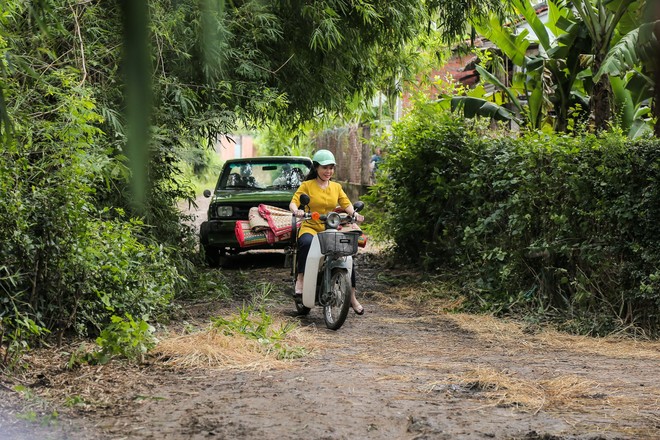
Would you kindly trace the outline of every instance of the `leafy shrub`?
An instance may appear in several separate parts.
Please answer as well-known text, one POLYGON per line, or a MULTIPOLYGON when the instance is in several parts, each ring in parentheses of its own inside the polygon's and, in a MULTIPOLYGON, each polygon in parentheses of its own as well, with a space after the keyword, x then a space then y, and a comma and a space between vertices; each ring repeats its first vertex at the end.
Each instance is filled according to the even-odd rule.
POLYGON ((87 278, 78 282, 83 283, 85 294, 80 297, 81 301, 79 308, 78 333, 84 333, 82 326, 91 323, 98 329, 114 314, 124 314, 157 316, 166 311, 181 279, 176 266, 169 257, 169 252, 163 246, 144 237, 140 240, 136 233, 140 231, 141 223, 136 220, 122 222, 114 220, 97 223, 90 236, 84 263, 79 261, 82 272, 88 274, 87 278))
MULTIPOLYGON (((434 105, 416 107, 414 117, 406 118, 394 128, 394 140, 388 148, 387 159, 382 166, 382 175, 367 197, 370 216, 378 219, 371 223, 371 231, 378 236, 390 238, 396 242, 397 251, 424 264, 430 269, 444 253, 446 258, 450 258, 452 244, 448 241, 435 240, 441 225, 458 222, 466 200, 453 192, 459 189, 471 165, 474 137, 469 136, 471 129, 465 121, 438 110, 434 105)), ((452 240, 450 234, 446 240, 452 240)))
POLYGON ((182 279, 170 257, 173 252, 144 234, 144 225, 138 220, 124 219, 120 211, 97 210, 88 199, 84 190, 62 183, 48 187, 40 182, 32 195, 20 196, 15 199, 18 203, 7 205, 4 227, 0 228, 0 238, 5 245, 0 251, 7 275, 0 280, 0 287, 13 298, 13 304, 0 304, 0 315, 12 316, 17 311, 28 314, 43 327, 51 329, 56 328, 61 332, 74 328, 79 334, 96 333, 114 314, 157 315, 165 310, 182 279))
POLYGON ((157 341, 153 334, 155 329, 144 319, 136 321, 130 314, 126 314, 124 318, 117 316, 112 316, 111 320, 111 324, 104 329, 96 340, 101 350, 94 354, 93 359, 98 363, 102 364, 106 363, 115 356, 122 356, 130 360, 143 362, 145 354, 155 346, 157 341))
MULTIPOLYGON (((4 352, 0 358, 0 364, 12 369, 17 366, 21 355, 30 348, 29 344, 35 339, 48 332, 48 330, 38 325, 26 314, 17 311, 14 314, 0 317, 0 348, 4 347, 4 352)), ((4 304, 11 301, 11 298, 3 298, 2 303, 4 304)))
MULTIPOLYGON (((197 241, 192 229, 182 224, 176 201, 193 196, 187 181, 177 174, 182 152, 199 138, 214 139, 217 132, 227 132, 233 125, 235 113, 213 118, 204 105, 195 118, 189 111, 198 105, 197 86, 188 87, 176 80, 178 73, 190 73, 190 62, 177 69, 175 60, 154 88, 154 103, 150 127, 150 142, 140 146, 152 153, 144 161, 132 160, 133 170, 128 169, 127 122, 121 111, 127 103, 120 64, 122 56, 121 7, 114 4, 77 7, 61 0, 31 4, 24 2, 4 2, 0 20, 0 54, 3 61, 0 94, 0 110, 0 330, 4 364, 54 329, 59 338, 69 331, 96 336, 115 314, 149 315, 152 319, 167 310, 169 301, 183 286, 182 274, 194 273, 190 259, 197 241), (138 207, 130 183, 131 172, 147 181, 144 206, 138 207)), ((197 33, 189 34, 189 21, 173 19, 186 17, 185 10, 200 14, 193 3, 153 9, 154 31, 179 47, 194 47, 197 33), (186 42, 169 36, 183 32, 193 39, 186 42)))
POLYGON ((370 194, 382 233, 395 241, 398 252, 431 270, 456 269, 465 279, 464 285, 473 308, 503 312, 530 312, 561 318, 568 328, 584 333, 603 334, 628 324, 655 333, 660 329, 660 277, 657 269, 660 262, 659 188, 660 152, 658 140, 633 142, 612 134, 600 137, 589 135, 577 137, 531 133, 517 138, 505 135, 486 137, 459 119, 444 114, 431 104, 414 112, 395 129, 384 171, 387 177, 380 180, 370 194))

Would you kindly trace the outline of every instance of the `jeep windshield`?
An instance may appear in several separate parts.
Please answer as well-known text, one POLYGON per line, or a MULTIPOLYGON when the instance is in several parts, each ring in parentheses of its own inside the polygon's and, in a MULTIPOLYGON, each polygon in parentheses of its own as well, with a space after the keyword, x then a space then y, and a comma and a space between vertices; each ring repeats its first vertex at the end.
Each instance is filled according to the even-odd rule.
POLYGON ((256 158, 252 161, 241 160, 239 161, 228 161, 225 165, 216 190, 242 190, 247 189, 258 190, 281 189, 296 189, 300 184, 309 171, 309 164, 302 161, 264 161, 256 158))

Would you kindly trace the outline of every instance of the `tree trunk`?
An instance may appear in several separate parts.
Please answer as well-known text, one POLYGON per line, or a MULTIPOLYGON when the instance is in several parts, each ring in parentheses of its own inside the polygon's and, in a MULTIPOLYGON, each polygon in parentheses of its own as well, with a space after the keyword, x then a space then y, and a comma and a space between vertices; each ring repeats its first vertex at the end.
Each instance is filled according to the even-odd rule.
POLYGON ((563 102, 557 106, 557 113, 555 121, 554 130, 559 133, 563 133, 567 132, 568 128, 568 111, 567 106, 563 102))
MULTIPOLYGON (((654 132, 655 137, 660 137, 660 49, 658 47, 653 68, 654 88, 652 106, 652 114, 655 119, 654 132)), ((654 33, 657 41, 660 41, 660 25, 657 23, 654 27, 654 33)), ((660 18, 660 6, 657 6, 655 14, 655 19, 660 18)))
MULTIPOLYGON (((599 132, 607 130, 612 117, 612 89, 607 75, 603 75, 595 85, 592 91, 590 104, 594 119, 595 131, 599 132)), ((592 68, 592 72, 599 72, 608 51, 610 43, 605 34, 605 29, 601 28, 599 36, 591 36, 595 39, 593 43, 594 56, 592 68)))
MULTIPOLYGON (((655 120, 654 131, 654 136, 660 138, 660 62, 656 62, 654 73, 654 87, 652 109, 652 114, 655 120)), ((660 52, 656 55, 660 58, 660 52)))
MULTIPOLYGON (((610 83, 606 75, 603 75, 598 83, 594 86, 591 105, 594 116, 595 124, 595 130, 598 132, 604 131, 608 129, 608 125, 611 119, 611 100, 612 93, 610 83)), ((594 71, 598 71, 600 67, 600 63, 598 63, 598 67, 594 66, 594 71)))

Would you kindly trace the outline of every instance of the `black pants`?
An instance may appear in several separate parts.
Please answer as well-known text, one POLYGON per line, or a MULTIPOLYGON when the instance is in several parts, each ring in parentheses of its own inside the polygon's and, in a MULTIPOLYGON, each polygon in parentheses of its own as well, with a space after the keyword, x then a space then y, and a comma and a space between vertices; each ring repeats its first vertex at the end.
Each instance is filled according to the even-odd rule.
MULTIPOLYGON (((298 245, 297 268, 297 273, 304 274, 305 269, 306 261, 314 236, 308 233, 303 233, 298 239, 298 245)), ((355 259, 353 259, 353 269, 351 275, 351 287, 356 287, 356 276, 355 259)))

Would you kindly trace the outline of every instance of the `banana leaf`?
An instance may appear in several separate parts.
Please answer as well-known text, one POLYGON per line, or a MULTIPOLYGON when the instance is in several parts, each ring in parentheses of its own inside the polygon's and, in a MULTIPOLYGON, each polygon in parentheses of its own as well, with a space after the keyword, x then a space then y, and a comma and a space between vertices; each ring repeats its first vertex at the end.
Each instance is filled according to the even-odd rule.
POLYGON ((628 133, 628 138, 633 139, 642 137, 646 135, 652 135, 653 131, 650 122, 642 119, 636 119, 633 124, 628 133))
POLYGON ((484 99, 466 96, 451 97, 451 108, 453 112, 462 109, 463 115, 467 118, 473 118, 477 116, 488 117, 500 121, 510 121, 516 119, 511 111, 503 107, 484 99))
POLYGON ((534 7, 531 4, 529 0, 513 0, 513 4, 520 14, 521 13, 535 34, 544 51, 547 51, 550 47, 550 39, 546 27, 539 18, 534 7))
POLYGON ((617 76, 621 76, 631 69, 635 65, 641 63, 647 63, 654 58, 660 49, 660 45, 653 32, 653 28, 656 24, 660 24, 660 20, 655 22, 645 23, 638 28, 633 30, 627 34, 616 44, 612 47, 606 56, 599 70, 594 77, 594 82, 596 82, 604 75, 617 76))
POLYGON ((521 104, 510 88, 505 85, 496 77, 478 64, 475 68, 483 78, 497 87, 505 93, 520 112, 524 111, 521 104))
POLYGON ((525 29, 518 35, 513 35, 509 29, 505 29, 497 17, 491 15, 489 23, 475 23, 475 28, 479 33, 489 40, 499 48, 516 66, 524 66, 526 52, 530 42, 526 37, 530 33, 525 29))

